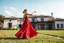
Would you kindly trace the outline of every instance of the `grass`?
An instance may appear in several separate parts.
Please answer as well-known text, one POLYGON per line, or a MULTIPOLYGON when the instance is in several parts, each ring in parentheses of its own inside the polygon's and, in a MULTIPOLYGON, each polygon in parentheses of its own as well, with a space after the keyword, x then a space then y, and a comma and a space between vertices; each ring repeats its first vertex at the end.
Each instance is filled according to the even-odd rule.
POLYGON ((23 39, 21 38, 19 39, 15 37, 15 33, 19 30, 0 30, 0 32, 1 34, 5 34, 4 38, 5 36, 5 39, 3 40, 1 40, 1 35, 0 37, 0 43, 64 43, 64 38, 60 38, 60 36, 63 37, 64 37, 64 30, 37 30, 39 34, 35 37, 28 39, 23 39), (59 37, 51 36, 51 35, 55 35, 59 37), (46 34, 51 34, 49 35, 46 34))
POLYGON ((44 34, 49 34, 53 35, 62 36, 63 38, 64 34, 64 30, 42 30, 44 31, 41 30, 37 32, 44 34))

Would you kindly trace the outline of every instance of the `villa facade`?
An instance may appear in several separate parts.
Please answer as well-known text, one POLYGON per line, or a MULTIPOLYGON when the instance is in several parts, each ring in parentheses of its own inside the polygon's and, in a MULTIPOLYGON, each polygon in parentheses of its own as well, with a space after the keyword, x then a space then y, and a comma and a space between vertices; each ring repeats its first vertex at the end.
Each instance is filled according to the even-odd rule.
MULTIPOLYGON (((35 29, 43 29, 41 30, 46 29, 64 29, 64 19, 56 18, 55 18, 51 16, 41 15, 40 16, 32 15, 34 16, 30 16, 29 19, 35 29)), ((21 28, 23 23, 24 18, 18 18, 11 16, 13 17, 5 17, 4 20, 4 26, 3 24, 4 28, 10 28, 8 27, 13 28, 21 28)))

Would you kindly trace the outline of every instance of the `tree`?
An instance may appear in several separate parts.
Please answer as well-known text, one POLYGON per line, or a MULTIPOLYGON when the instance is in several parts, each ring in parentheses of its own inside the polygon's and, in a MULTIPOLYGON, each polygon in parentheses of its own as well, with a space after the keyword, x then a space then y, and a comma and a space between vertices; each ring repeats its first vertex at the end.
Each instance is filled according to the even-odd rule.
POLYGON ((0 22, 3 23, 4 21, 4 16, 0 14, 0 22))

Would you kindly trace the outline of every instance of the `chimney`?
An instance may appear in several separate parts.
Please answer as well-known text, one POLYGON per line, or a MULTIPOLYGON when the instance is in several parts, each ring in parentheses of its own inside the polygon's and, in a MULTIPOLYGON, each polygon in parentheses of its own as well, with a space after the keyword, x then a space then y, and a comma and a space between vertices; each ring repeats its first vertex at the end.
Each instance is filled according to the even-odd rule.
POLYGON ((51 14, 52 18, 53 16, 53 11, 51 14))

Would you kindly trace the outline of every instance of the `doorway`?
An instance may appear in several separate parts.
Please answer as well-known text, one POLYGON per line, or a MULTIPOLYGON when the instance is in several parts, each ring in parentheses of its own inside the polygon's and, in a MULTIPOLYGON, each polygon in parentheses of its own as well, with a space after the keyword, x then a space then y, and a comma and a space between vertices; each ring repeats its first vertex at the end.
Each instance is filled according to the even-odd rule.
POLYGON ((45 29, 44 24, 39 25, 41 26, 41 29, 45 29))
POLYGON ((23 27, 21 26, 23 25, 19 24, 19 28, 23 27))
POLYGON ((12 28, 12 23, 8 23, 8 27, 11 28, 12 28))

